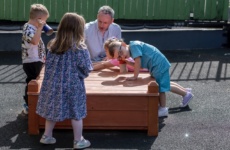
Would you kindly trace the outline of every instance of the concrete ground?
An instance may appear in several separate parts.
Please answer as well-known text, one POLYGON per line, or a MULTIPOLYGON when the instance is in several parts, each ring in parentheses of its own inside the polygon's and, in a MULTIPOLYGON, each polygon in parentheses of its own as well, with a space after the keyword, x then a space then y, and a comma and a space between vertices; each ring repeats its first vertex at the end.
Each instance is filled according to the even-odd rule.
MULTIPOLYGON (((176 82, 185 87, 191 87, 195 96, 187 108, 181 109, 178 107, 180 103, 181 97, 171 93, 167 93, 167 106, 170 107, 170 115, 166 118, 160 118, 159 123, 159 137, 148 137, 146 131, 128 130, 84 130, 84 136, 91 141, 92 145, 88 150, 113 150, 117 149, 128 150, 214 150, 228 150, 230 147, 229 138, 230 140, 230 93, 230 49, 210 49, 208 50, 195 50, 163 51, 163 52, 172 64, 171 71, 171 80, 176 82)), ((25 85, 25 75, 22 69, 20 52, 0 52, 0 120, 0 149, 23 149, 27 150, 44 149, 54 150, 65 149, 71 149, 73 137, 72 130, 54 130, 54 136, 57 140, 57 144, 44 146, 39 143, 40 138, 43 130, 40 135, 31 136, 27 134, 27 117, 21 113, 23 101, 22 97, 25 85)))

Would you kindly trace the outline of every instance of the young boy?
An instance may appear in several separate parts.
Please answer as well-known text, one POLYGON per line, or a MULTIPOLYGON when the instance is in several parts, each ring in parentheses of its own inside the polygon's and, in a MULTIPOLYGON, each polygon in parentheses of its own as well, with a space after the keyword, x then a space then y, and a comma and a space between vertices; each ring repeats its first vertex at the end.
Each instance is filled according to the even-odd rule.
POLYGON ((134 74, 133 76, 126 79, 127 80, 137 80, 139 74, 140 68, 147 68, 149 71, 152 77, 154 77, 159 86, 160 99, 159 103, 158 116, 160 117, 164 117, 168 116, 168 107, 166 107, 166 96, 165 92, 166 92, 170 91, 179 95, 182 96, 182 100, 181 107, 186 107, 188 104, 192 99, 194 95, 191 93, 191 89, 189 88, 185 88, 178 84, 174 82, 170 81, 169 69, 171 65, 165 56, 155 47, 149 44, 139 41, 130 41, 129 45, 126 45, 122 40, 116 39, 109 39, 105 42, 104 46, 106 50, 107 49, 110 56, 116 59, 126 61, 127 63, 131 63, 126 59, 130 57, 131 57, 135 60, 134 67, 134 74))
POLYGON ((36 79, 38 75, 39 75, 43 65, 44 64, 46 55, 45 46, 41 38, 41 35, 43 27, 46 23, 47 18, 49 17, 49 13, 47 9, 44 5, 40 4, 32 4, 30 10, 29 20, 26 24, 25 22, 22 32, 22 57, 23 69, 26 74, 26 82, 25 93, 24 97, 25 103, 23 106, 24 108, 23 112, 28 115, 28 97, 27 92, 28 88, 28 84, 32 79, 36 79))

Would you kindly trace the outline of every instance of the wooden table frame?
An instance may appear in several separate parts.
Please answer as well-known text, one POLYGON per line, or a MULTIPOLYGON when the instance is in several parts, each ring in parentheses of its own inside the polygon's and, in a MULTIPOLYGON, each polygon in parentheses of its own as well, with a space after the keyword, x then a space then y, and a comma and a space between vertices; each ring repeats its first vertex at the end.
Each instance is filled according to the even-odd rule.
MULTIPOLYGON (((158 86, 153 77, 149 77, 149 73, 140 73, 139 77, 137 81, 126 81, 125 78, 132 75, 134 73, 119 74, 118 69, 105 69, 101 71, 95 71, 91 72, 88 78, 86 78, 85 82, 87 98, 87 117, 83 120, 84 124, 84 129, 110 129, 147 130, 149 136, 158 136, 158 105, 159 97, 158 86)), ((32 80, 29 84, 28 89, 29 107, 28 126, 28 130, 29 134, 39 134, 39 129, 44 128, 45 124, 45 119, 41 117, 36 114, 36 108, 38 97, 40 90, 43 78, 44 72, 44 68, 40 75, 36 80, 32 80)), ((55 129, 67 129, 72 128, 70 120, 64 120, 66 121, 56 123, 55 129)))

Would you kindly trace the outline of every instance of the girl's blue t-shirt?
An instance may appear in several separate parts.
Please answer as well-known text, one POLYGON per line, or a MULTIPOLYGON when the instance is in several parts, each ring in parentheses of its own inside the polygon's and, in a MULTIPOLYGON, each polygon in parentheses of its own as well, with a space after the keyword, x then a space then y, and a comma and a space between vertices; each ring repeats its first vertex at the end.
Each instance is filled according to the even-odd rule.
POLYGON ((129 45, 130 53, 131 57, 134 59, 138 57, 141 57, 141 66, 142 68, 146 68, 151 72, 159 73, 160 72, 162 73, 169 69, 171 65, 165 56, 155 47, 149 44, 139 41, 130 41, 129 45))

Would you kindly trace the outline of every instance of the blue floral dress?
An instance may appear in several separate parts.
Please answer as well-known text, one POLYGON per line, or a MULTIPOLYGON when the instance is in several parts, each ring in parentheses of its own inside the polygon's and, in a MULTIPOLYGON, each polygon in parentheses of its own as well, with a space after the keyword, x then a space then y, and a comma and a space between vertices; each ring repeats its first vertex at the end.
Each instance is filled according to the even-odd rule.
POLYGON ((45 71, 44 78, 40 92, 37 105, 36 113, 47 120, 51 120, 56 122, 65 120, 66 119, 74 119, 79 120, 85 118, 87 114, 86 105, 86 94, 84 80, 89 74, 89 72, 93 69, 89 53, 87 49, 76 49, 74 50, 70 49, 63 54, 56 54, 48 52, 46 61, 45 66, 45 71))

